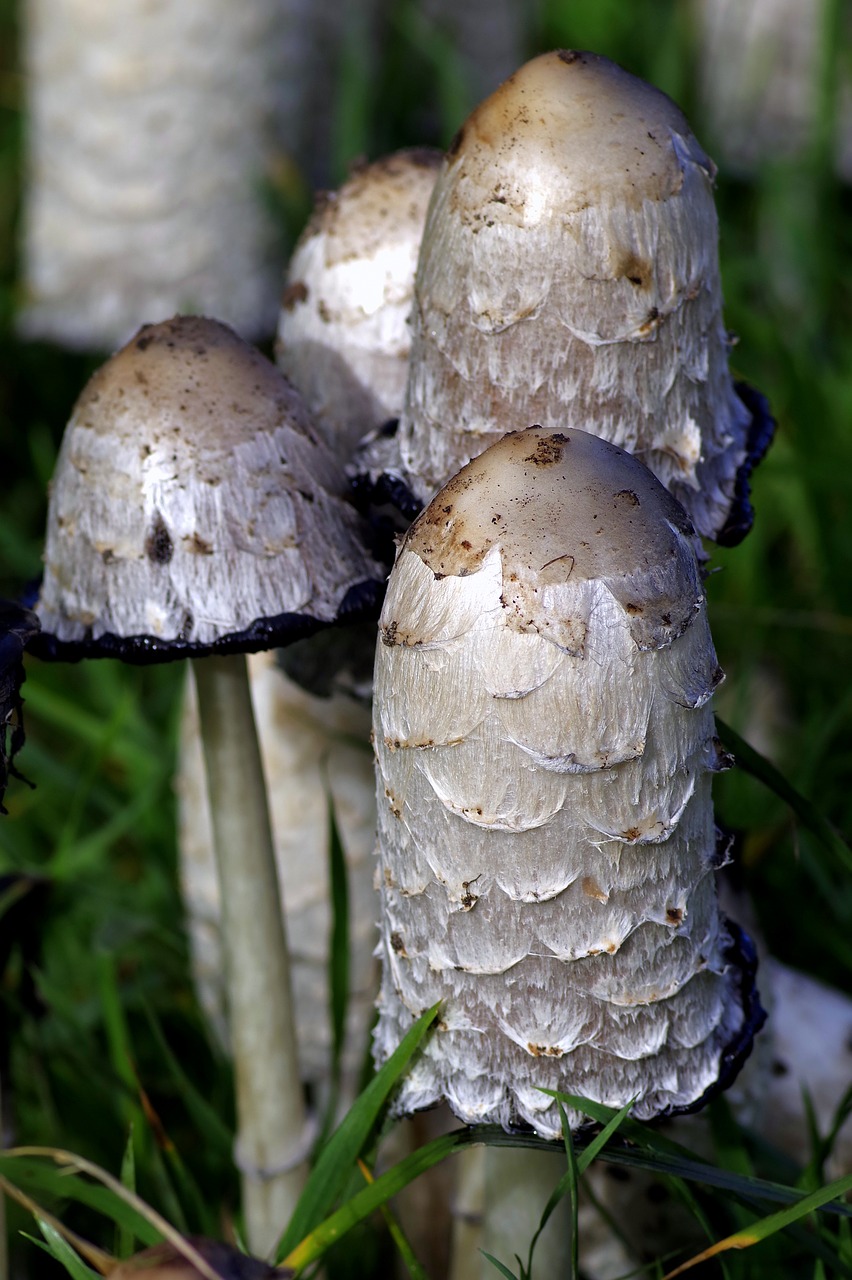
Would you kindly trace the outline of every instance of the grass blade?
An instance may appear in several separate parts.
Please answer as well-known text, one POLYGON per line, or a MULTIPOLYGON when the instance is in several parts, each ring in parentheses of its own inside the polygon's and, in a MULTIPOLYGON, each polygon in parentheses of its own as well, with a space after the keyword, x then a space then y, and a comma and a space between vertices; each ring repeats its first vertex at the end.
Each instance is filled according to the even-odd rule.
POLYGON ((577 1157, 577 1166, 578 1174, 582 1176, 607 1143, 612 1135, 619 1129, 626 1119, 633 1103, 629 1102, 609 1120, 600 1133, 596 1135, 580 1153, 577 1157))
POLYGON ((481 1141, 480 1135, 475 1130, 463 1129, 447 1134, 419 1148, 355 1195, 302 1239, 283 1260, 283 1264, 299 1272, 319 1258, 351 1229, 381 1206, 421 1174, 463 1147, 481 1141))
MULTIPOLYGON (((121 1184, 132 1192, 136 1192, 136 1170, 133 1141, 133 1134, 131 1129, 125 1149, 120 1172, 121 1184)), ((116 1252, 118 1257, 123 1259, 129 1257, 133 1254, 135 1246, 135 1238, 132 1232, 119 1224, 117 1231, 116 1252)))
MULTIPOLYGON (((412 1247, 398 1219, 386 1203, 381 1206, 381 1212, 390 1234, 412 1279, 413 1280, 428 1280, 427 1274, 417 1259, 412 1247)), ((371 1185, 375 1182, 375 1178, 371 1171, 363 1161, 359 1159, 358 1166, 366 1182, 371 1185)))
POLYGON ((835 856, 847 870, 852 870, 852 849, 811 802, 798 792, 772 763, 752 747, 726 723, 716 718, 717 733, 724 747, 733 753, 737 762, 743 769, 765 785, 787 804, 805 828, 822 844, 824 848, 835 856))
POLYGON ((279 1262, 320 1223, 339 1195, 365 1144, 388 1097, 435 1020, 439 1008, 437 1004, 415 1022, 398 1047, 357 1100, 321 1152, 292 1218, 279 1243, 275 1259, 279 1262))
POLYGON ((663 1280, 671 1280, 704 1261, 728 1250, 749 1248, 798 1221, 815 1210, 852 1190, 852 1175, 848 1175, 798 1200, 796 1204, 772 1214, 727 1237, 683 1263, 665 1276, 663 1280))
POLYGON ((518 1280, 518 1278, 508 1267, 493 1256, 485 1251, 481 1249, 482 1256, 486 1258, 506 1280, 518 1280))
POLYGON ((563 1138, 567 1159, 567 1193, 569 1198, 571 1217, 571 1277, 577 1277, 579 1273, 578 1245, 579 1231, 578 1217, 579 1213, 579 1174, 572 1133, 563 1104, 558 1102, 563 1138))
POLYGON ((158 1243, 163 1238, 161 1232, 140 1212, 123 1201, 107 1188, 91 1184, 78 1176, 56 1168, 38 1159, 20 1156, 13 1151, 0 1152, 0 1173, 10 1184, 23 1192, 34 1191, 59 1200, 73 1200, 97 1211, 147 1245, 158 1243))
MULTIPOLYGON (((37 1218, 38 1226, 46 1242, 46 1251, 58 1262, 63 1265, 73 1280, 99 1280, 100 1273, 90 1268, 52 1225, 41 1218, 37 1218)), ((41 1244, 31 1236, 35 1243, 41 1244)))

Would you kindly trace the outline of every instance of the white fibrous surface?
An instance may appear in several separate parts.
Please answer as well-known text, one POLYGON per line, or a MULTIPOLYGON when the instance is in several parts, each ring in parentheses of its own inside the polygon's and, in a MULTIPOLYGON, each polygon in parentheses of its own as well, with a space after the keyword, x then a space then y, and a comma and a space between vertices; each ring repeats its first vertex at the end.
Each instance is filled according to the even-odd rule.
POLYGON ((701 103, 721 164, 745 176, 772 160, 801 156, 816 139, 826 74, 825 55, 836 58, 841 83, 835 118, 835 160, 838 172, 847 181, 852 180, 852 131, 848 123, 852 81, 842 60, 843 44, 831 51, 826 45, 832 6, 824 0, 693 0, 699 48, 697 62, 701 103))
POLYGON ((424 148, 399 152, 357 169, 339 191, 322 194, 312 217, 294 250, 287 274, 279 319, 275 361, 299 388, 340 456, 348 457, 363 434, 399 414, 404 397, 411 340, 409 321, 412 302, 414 276, 428 203, 441 161, 441 154, 424 148))
MULTIPOLYGON (((373 885, 375 825, 373 770, 368 748, 369 712, 346 697, 316 698, 289 681, 270 652, 249 658, 252 696, 263 762, 291 962, 300 1062, 303 1078, 321 1089, 329 1086, 332 1045, 328 976, 332 915, 329 863, 331 805, 345 855, 349 901, 349 1002, 343 1062, 344 1080, 352 1093, 365 1059, 370 1015, 375 993, 375 923, 377 907, 373 885)), ((214 857, 194 684, 187 682, 178 775, 180 876, 190 941, 193 973, 201 1007, 223 1046, 228 1043, 220 894, 214 857)))
POLYGON ((638 456, 685 506, 699 533, 713 538, 723 529, 735 498, 736 472, 744 460, 750 415, 735 391, 727 366, 729 340, 723 324, 712 164, 695 139, 682 113, 665 95, 599 56, 561 52, 544 55, 525 65, 471 115, 451 145, 431 203, 416 277, 411 368, 400 432, 400 466, 418 495, 428 499, 460 466, 503 434, 506 422, 589 429, 638 456))
POLYGON ((25 304, 20 323, 24 334, 81 348, 110 349, 125 341, 141 323, 161 320, 179 310, 218 315, 248 337, 266 336, 274 330, 281 256, 280 235, 268 193, 277 168, 303 158, 311 116, 302 111, 323 55, 316 26, 317 0, 254 0, 244 5, 222 0, 123 0, 119 6, 96 0, 28 0, 24 8, 28 109, 28 189, 25 202, 23 246, 25 304))
POLYGON ((641 463, 589 433, 535 428, 509 435, 459 472, 415 523, 400 548, 382 615, 375 676, 374 735, 377 765, 383 979, 375 1049, 379 1061, 388 1057, 415 1016, 442 999, 441 1023, 402 1085, 396 1108, 405 1113, 445 1098, 464 1122, 528 1123, 548 1138, 560 1133, 559 1110, 540 1087, 560 1088, 618 1107, 635 1098, 635 1116, 646 1118, 695 1103, 718 1079, 722 1052, 740 1035, 745 1021, 737 969, 725 958, 730 941, 715 893, 716 841, 709 776, 724 765, 708 700, 721 677, 708 628, 698 567, 685 514, 641 463))
POLYGON ((382 575, 364 552, 360 521, 343 496, 346 484, 342 469, 318 435, 301 397, 274 366, 224 325, 197 317, 179 317, 156 326, 147 326, 93 376, 77 402, 63 440, 52 484, 47 531, 44 580, 37 610, 45 630, 66 641, 143 635, 204 645, 245 629, 258 619, 292 613, 327 621, 333 618, 350 586, 382 575))

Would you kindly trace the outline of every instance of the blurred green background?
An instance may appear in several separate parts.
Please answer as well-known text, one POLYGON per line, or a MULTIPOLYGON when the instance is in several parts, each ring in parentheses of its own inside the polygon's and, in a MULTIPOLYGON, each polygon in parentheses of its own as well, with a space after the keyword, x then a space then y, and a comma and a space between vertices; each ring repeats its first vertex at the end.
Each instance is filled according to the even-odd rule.
MULTIPOLYGON (((187 1212, 196 1184, 206 1207, 189 1225, 220 1231, 219 1205, 235 1196, 226 1143, 200 1125, 163 1047, 163 1036, 200 1092, 228 1119, 229 1073, 209 1045, 192 997, 175 875, 173 763, 181 674, 175 667, 135 671, 109 662, 54 669, 31 662, 25 687, 27 743, 18 763, 37 789, 12 782, 0 826, 0 872, 33 876, 28 892, 13 903, 0 887, 0 929, 17 938, 0 986, 0 1071, 7 1064, 15 1141, 68 1146, 117 1169, 130 1123, 135 1121, 140 1190, 167 1212, 187 1212), (171 1141, 187 1166, 183 1206, 174 1204, 171 1141), (135 1081, 140 1080, 159 1120, 153 1127, 142 1119, 135 1081)), ((823 4, 818 121, 810 142, 793 158, 766 157, 754 172, 736 177, 721 164, 717 187, 727 324, 740 338, 732 358, 736 373, 768 395, 779 424, 777 440, 754 480, 755 529, 740 548, 713 554, 708 591, 717 649, 729 677, 719 697, 720 714, 764 751, 842 832, 852 833, 852 462, 852 192, 835 175, 832 156, 843 75, 852 75, 844 5, 823 4)), ((0 2, 0 592, 13 595, 38 574, 46 489, 65 419, 95 360, 16 339, 18 224, 21 208, 24 87, 17 57, 16 5, 0 2)), ((463 56, 448 33, 408 0, 388 0, 370 46, 355 23, 341 60, 326 178, 338 182, 352 159, 423 142, 445 146, 475 101, 463 56)), ((852 993, 852 879, 762 786, 736 770, 717 783, 719 818, 742 833, 739 868, 775 954, 852 993)), ((664 89, 680 103, 711 155, 716 144, 697 97, 701 57, 690 6, 677 0, 544 0, 522 6, 523 57, 556 46, 596 49, 664 89)), ((291 243, 307 207, 298 184, 280 200, 283 234, 291 243)))

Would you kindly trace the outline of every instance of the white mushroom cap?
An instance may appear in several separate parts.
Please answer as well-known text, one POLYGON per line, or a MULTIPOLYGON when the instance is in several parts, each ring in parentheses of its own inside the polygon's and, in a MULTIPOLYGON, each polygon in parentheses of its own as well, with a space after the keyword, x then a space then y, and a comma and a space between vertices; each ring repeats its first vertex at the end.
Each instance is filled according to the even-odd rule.
POLYGON ((268 361, 220 322, 196 317, 179 317, 142 330, 96 373, 80 396, 65 434, 52 484, 42 590, 37 609, 44 629, 62 643, 95 642, 120 655, 180 656, 216 645, 223 649, 264 647, 334 617, 359 585, 380 575, 363 548, 363 533, 357 516, 342 498, 346 485, 340 468, 319 438, 298 393, 268 361))
POLYGON ((441 161, 439 151, 414 149, 395 153, 357 169, 337 192, 323 193, 290 261, 280 313, 275 361, 300 389, 339 455, 348 456, 363 435, 402 412, 411 339, 409 324, 415 271, 428 204, 441 161))
POLYGON ((619 1107, 634 1097, 640 1118, 693 1106, 740 1065, 758 1020, 750 968, 735 955, 738 934, 719 913, 712 874, 718 858, 708 775, 723 766, 708 700, 721 677, 709 633, 690 527, 678 505, 639 461, 593 435, 534 428, 508 435, 464 468, 419 517, 403 542, 388 587, 376 664, 374 739, 377 752, 384 978, 375 1052, 386 1058, 414 1017, 436 999, 444 1000, 442 1024, 402 1087, 399 1109, 417 1109, 445 1096, 466 1123, 526 1121, 548 1137, 559 1136, 559 1115, 538 1086, 567 1089, 619 1107))
POLYGON ((680 110, 663 94, 598 55, 561 51, 540 56, 524 66, 473 112, 451 146, 430 207, 417 274, 410 379, 400 433, 401 463, 421 497, 431 495, 466 461, 502 435, 508 422, 530 421, 588 429, 636 454, 683 503, 700 533, 716 537, 732 516, 738 470, 746 458, 750 414, 736 393, 727 370, 728 339, 722 321, 712 163, 698 144, 680 110))

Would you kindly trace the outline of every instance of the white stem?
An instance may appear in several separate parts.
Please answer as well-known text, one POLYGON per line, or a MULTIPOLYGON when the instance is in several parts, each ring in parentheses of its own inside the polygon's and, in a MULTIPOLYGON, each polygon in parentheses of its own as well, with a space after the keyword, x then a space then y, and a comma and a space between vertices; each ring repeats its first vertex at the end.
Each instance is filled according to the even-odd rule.
MULTIPOLYGON (((565 1167, 564 1152, 560 1160, 560 1147, 554 1143, 553 1152, 533 1149, 484 1147, 484 1192, 485 1206, 482 1248, 514 1271, 516 1254, 526 1266, 530 1243, 539 1225, 542 1213, 565 1167)), ((571 1224, 568 1200, 564 1197, 554 1211, 536 1245, 531 1273, 533 1277, 570 1276, 571 1224)), ((493 1267, 488 1263, 482 1277, 494 1275, 493 1267)))
POLYGON ((236 1081, 238 1163, 242 1173, 243 1201, 249 1247, 258 1255, 269 1253, 290 1217, 307 1176, 306 1117, 296 1047, 288 956, 265 789, 245 662, 243 657, 210 657, 192 664, 197 688, 214 839, 223 908, 228 995, 236 1081))
POLYGON ((487 1265, 480 1252, 483 1246, 483 1216, 485 1209, 485 1147, 477 1145, 462 1150, 456 1158, 455 1165, 456 1181, 452 1212, 453 1216, 449 1280, 472 1280, 482 1271, 483 1265, 487 1265))

